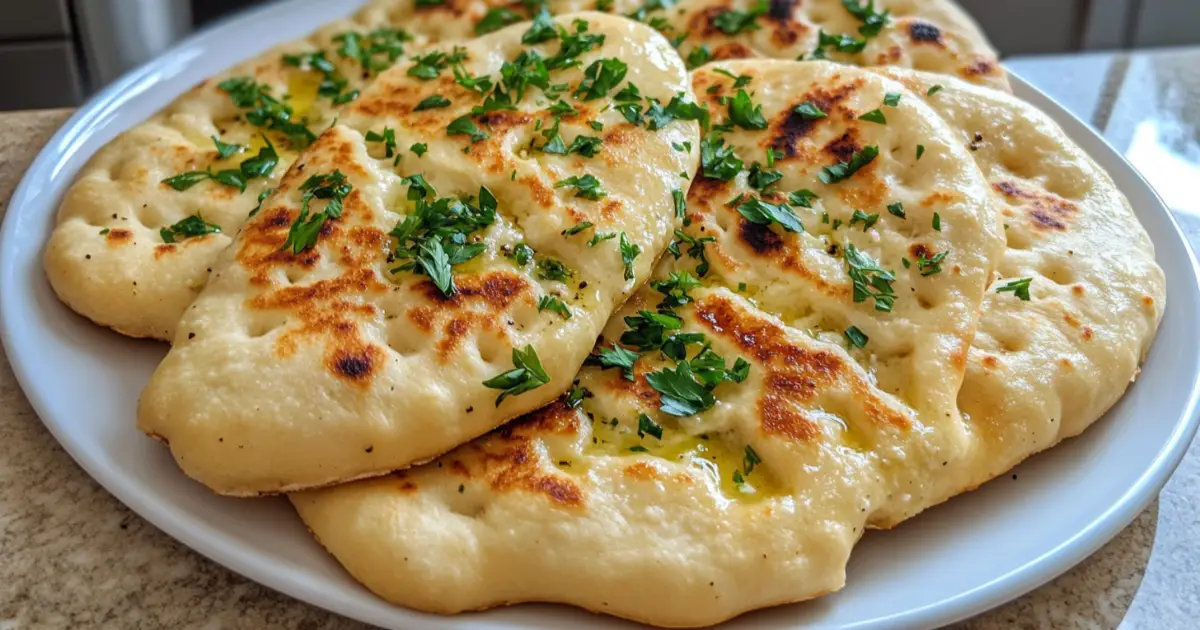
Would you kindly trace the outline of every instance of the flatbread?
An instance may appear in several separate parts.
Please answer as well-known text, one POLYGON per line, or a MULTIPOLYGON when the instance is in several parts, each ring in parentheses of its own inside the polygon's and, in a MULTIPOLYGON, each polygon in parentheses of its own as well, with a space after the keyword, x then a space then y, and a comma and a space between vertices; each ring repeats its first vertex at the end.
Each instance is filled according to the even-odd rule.
POLYGON ((385 8, 397 0, 375 0, 356 17, 331 23, 303 40, 286 43, 199 84, 143 123, 118 136, 88 161, 67 193, 59 210, 58 223, 46 247, 44 265, 52 287, 64 303, 85 317, 129 336, 171 340, 180 317, 201 289, 218 254, 226 248, 263 192, 276 186, 307 141, 275 131, 266 134, 278 153, 278 163, 267 176, 249 179, 244 190, 210 181, 199 182, 185 191, 177 191, 162 181, 185 172, 235 170, 264 147, 264 122, 251 125, 246 116, 254 107, 239 107, 223 85, 229 79, 246 78, 266 87, 268 94, 291 108, 292 122, 302 121, 315 136, 332 122, 341 106, 335 102, 334 81, 346 82, 335 94, 347 97, 372 82, 379 70, 420 46, 421 41, 411 41, 404 21, 385 21, 385 8), (218 232, 168 243, 159 231, 195 216, 220 228, 218 232), (356 55, 342 56, 345 40, 336 39, 348 33, 358 35, 361 48, 376 45, 369 71, 356 55), (321 95, 325 74, 315 68, 311 53, 321 53, 332 66, 331 83, 321 95), (211 137, 242 147, 240 152, 221 160, 211 137), (298 67, 287 63, 287 55, 297 56, 298 67))
MULTIPOLYGON (((548 0, 545 7, 554 14, 585 10, 603 11, 647 22, 672 40, 692 68, 712 60, 760 57, 782 59, 812 58, 819 47, 828 59, 863 66, 895 66, 953 75, 974 83, 1009 91, 1008 79, 984 33, 970 16, 951 0, 872 0, 871 7, 876 15, 888 14, 881 27, 873 31, 866 23, 871 10, 859 17, 850 11, 851 4, 866 10, 868 2, 833 0, 684 0, 677 2, 654 0, 548 0), (844 46, 821 46, 820 34, 849 37, 844 46)), ((415 7, 410 1, 378 6, 373 18, 400 24, 409 14, 421 21, 413 29, 443 41, 468 38, 495 24, 533 17, 529 6, 495 0, 449 0, 429 7, 415 7), (443 16, 439 21, 425 19, 433 15, 443 16)))
POLYGON ((976 434, 976 451, 952 494, 969 490, 1006 471, 1029 456, 1084 431, 1122 397, 1149 350, 1165 307, 1165 278, 1154 258, 1154 247, 1123 196, 1106 173, 1045 114, 1019 99, 934 75, 881 68, 880 73, 905 83, 954 126, 988 179, 1002 209, 1007 247, 984 299, 984 313, 968 359, 967 373, 958 404, 976 434), (1024 278, 1030 278, 1029 302, 997 289, 1024 278))
MULTIPOLYGON (((247 123, 221 84, 229 78, 248 77, 270 88, 274 96, 288 95, 296 117, 306 118, 309 128, 319 132, 335 118, 342 105, 316 94, 322 78, 319 72, 303 72, 284 63, 284 56, 322 51, 346 83, 343 95, 369 86, 378 72, 363 73, 362 65, 336 37, 347 32, 366 34, 379 29, 400 29, 413 41, 399 42, 404 52, 398 59, 417 54, 431 42, 463 40, 533 15, 530 7, 492 0, 447 0, 438 4, 418 4, 413 0, 373 0, 351 19, 334 22, 302 41, 285 44, 200 84, 149 120, 118 137, 90 160, 66 195, 45 254, 45 268, 52 287, 64 303, 87 318, 129 336, 173 340, 179 318, 204 285, 219 253, 227 246, 263 192, 276 186, 299 150, 278 133, 270 134, 279 151, 279 162, 269 175, 248 181, 245 191, 207 181, 180 193, 161 181, 187 171, 234 169, 264 146, 259 127, 247 123), (159 230, 199 217, 222 231, 167 244, 159 230), (246 149, 228 159, 217 159, 213 136, 246 149)), ((836 0, 768 3, 769 12, 752 20, 742 33, 728 35, 710 24, 724 12, 753 10, 756 4, 686 0, 678 4, 633 1, 553 0, 546 7, 555 14, 597 8, 647 21, 673 39, 689 33, 677 46, 688 61, 760 56, 790 59, 802 54, 811 56, 818 43, 818 31, 856 36, 861 22, 836 0), (697 56, 704 45, 711 54, 697 56)), ((828 52, 829 58, 861 65, 897 65, 962 75, 975 82, 1007 90, 1007 81, 991 47, 970 18, 948 0, 888 0, 879 6, 892 12, 890 22, 857 53, 828 52)), ((391 41, 382 36, 376 43, 375 63, 391 60, 391 41)))
MULTIPOLYGON (((692 0, 682 2, 667 12, 674 32, 688 34, 678 52, 688 59, 700 47, 706 47, 713 59, 740 59, 761 56, 777 59, 815 59, 819 57, 860 66, 894 66, 953 75, 990 88, 1009 91, 1008 78, 996 57, 996 52, 973 19, 954 2, 946 0, 879 0, 874 2, 877 13, 889 12, 889 17, 875 35, 864 34, 860 29, 870 29, 863 18, 855 17, 843 0, 692 0), (758 29, 747 28, 728 36, 731 27, 730 12, 763 12, 754 22, 758 29), (860 43, 821 45, 821 34, 860 43)), ((851 5, 865 6, 868 2, 850 1, 851 5)))
POLYGON ((221 494, 250 495, 312 487, 381 473, 429 459, 548 402, 566 390, 610 315, 647 277, 669 240, 687 175, 697 168, 698 123, 680 118, 658 120, 658 128, 630 123, 614 104, 615 95, 636 84, 645 99, 690 104, 688 73, 665 39, 643 24, 588 12, 557 18, 571 36, 578 63, 547 71, 544 67, 564 47, 557 38, 529 47, 520 44, 528 25, 517 25, 441 52, 464 57, 457 72, 501 81, 523 58, 547 76, 545 88, 508 86, 515 107, 472 116, 485 98, 457 82, 449 66, 428 81, 411 75, 422 62, 406 63, 383 74, 299 160, 214 266, 212 278, 182 319, 174 345, 141 397, 139 428, 168 442, 183 471, 221 494), (287 246, 311 178, 337 171, 353 189, 344 199, 344 214, 325 223, 311 249, 287 246), (479 255, 453 267, 454 291, 438 279, 434 242, 452 259, 463 238, 479 255), (474 227, 440 235, 448 218, 474 227), (485 381, 522 367, 507 385, 485 381), (544 371, 539 380, 536 363, 516 358, 533 351, 544 371), (618 63, 625 64, 624 81, 610 81, 618 63), (587 68, 603 69, 594 83, 583 79, 587 68), (415 232, 406 219, 429 217, 415 232), (494 219, 481 220, 492 195, 494 219), (414 203, 425 194, 427 215, 414 203), (418 262, 428 274, 406 270, 418 262), (471 196, 465 205, 449 198, 471 196), (449 101, 431 108, 429 99, 449 101))
POLYGON ((597 353, 649 344, 627 381, 620 368, 585 367, 574 395, 420 467, 379 479, 291 495, 294 506, 321 543, 360 581, 387 600, 424 610, 449 613, 523 601, 554 601, 666 627, 713 624, 751 609, 812 598, 842 588, 849 551, 867 527, 903 519, 950 492, 957 481, 941 472, 972 457, 973 431, 958 413, 956 401, 984 293, 1003 245, 999 215, 986 181, 955 131, 904 86, 864 70, 834 64, 755 60, 715 64, 693 73, 693 90, 709 106, 715 124, 733 123, 720 145, 706 142, 703 172, 689 191, 686 235, 654 273, 658 282, 639 291, 608 325, 597 353), (682 364, 665 356, 642 320, 663 307, 680 317, 682 334, 697 333, 682 364), (711 407, 678 375, 686 364, 693 374, 722 365, 725 380, 715 385, 711 407), (786 232, 781 223, 764 224, 753 200, 789 206, 805 232, 786 232), (755 122, 732 114, 741 75, 768 128, 748 131, 755 122), (715 156, 730 146, 746 164, 729 183, 715 156), (879 155, 851 174, 831 177, 873 146, 879 155), (707 260, 702 285, 685 290, 680 271, 698 275, 707 260), (862 256, 895 275, 891 281, 865 270, 862 256), (764 190, 754 188, 777 169, 783 178, 764 190), (858 118, 880 108, 887 124, 858 118), (686 240, 708 238, 701 257, 686 240), (825 115, 803 115, 794 110, 806 103, 825 115))

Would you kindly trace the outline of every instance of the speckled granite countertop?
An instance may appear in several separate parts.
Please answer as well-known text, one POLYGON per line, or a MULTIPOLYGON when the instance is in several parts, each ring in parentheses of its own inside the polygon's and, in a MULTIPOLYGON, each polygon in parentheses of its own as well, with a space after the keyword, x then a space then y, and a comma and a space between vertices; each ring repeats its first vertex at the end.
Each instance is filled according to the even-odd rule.
MULTIPOLYGON (((28 405, 5 359, 0 356, 0 628, 360 628, 364 626, 271 591, 200 556, 143 521, 88 477, 55 442, 28 405)), ((1200 468, 1200 455, 1194 447, 1158 499, 1107 546, 1066 574, 1022 598, 958 625, 957 629, 980 630, 1062 628, 1197 628, 1200 620, 1200 468)), ((1142 170, 1175 211, 1193 244, 1200 243, 1200 197, 1194 190, 1200 174, 1200 50, 1123 55, 1097 55, 1011 60, 1010 67, 1097 127, 1142 170)), ((14 186, 36 153, 69 114, 66 110, 0 114, 0 217, 5 211, 14 186)))

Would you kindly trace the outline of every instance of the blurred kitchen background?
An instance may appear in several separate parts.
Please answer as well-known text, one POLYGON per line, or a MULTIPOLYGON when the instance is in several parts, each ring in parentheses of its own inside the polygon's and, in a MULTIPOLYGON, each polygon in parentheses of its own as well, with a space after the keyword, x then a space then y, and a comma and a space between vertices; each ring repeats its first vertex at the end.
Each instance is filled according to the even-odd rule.
MULTIPOLYGON (((0 76, 7 86, 0 94, 0 110, 28 109, 73 106, 127 70, 148 59, 196 29, 234 11, 270 0, 0 0, 0 76)), ((959 0, 977 19, 1004 55, 1048 54, 1081 51, 1200 44, 1200 0, 959 0)))

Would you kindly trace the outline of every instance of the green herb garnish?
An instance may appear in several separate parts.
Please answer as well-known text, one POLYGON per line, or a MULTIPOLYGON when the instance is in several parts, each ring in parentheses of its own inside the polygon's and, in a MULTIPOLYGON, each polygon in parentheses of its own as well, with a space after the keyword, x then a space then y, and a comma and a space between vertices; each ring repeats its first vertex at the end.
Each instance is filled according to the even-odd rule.
MULTIPOLYGON (((183 239, 221 232, 220 227, 205 221, 198 215, 191 215, 170 226, 160 229, 160 235, 165 243, 174 243, 183 239)), ((109 231, 105 229, 100 234, 105 234, 109 231)))
POLYGON ((482 383, 485 387, 503 390, 496 400, 497 408, 506 397, 519 395, 549 383, 551 379, 542 366, 533 345, 526 345, 523 351, 513 347, 512 354, 512 360, 514 368, 482 383))

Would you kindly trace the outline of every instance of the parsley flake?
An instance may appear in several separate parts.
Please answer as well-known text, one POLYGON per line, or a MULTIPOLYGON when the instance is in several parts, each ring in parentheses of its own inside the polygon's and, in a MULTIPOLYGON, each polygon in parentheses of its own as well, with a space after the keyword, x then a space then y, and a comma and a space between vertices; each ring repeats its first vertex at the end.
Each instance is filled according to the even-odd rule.
POLYGON ((739 11, 726 9, 712 18, 712 25, 727 35, 734 35, 746 31, 758 30, 760 26, 754 21, 759 17, 767 14, 770 7, 768 0, 758 0, 750 11, 739 11))
POLYGON ((816 104, 811 101, 806 101, 792 109, 793 111, 802 118, 806 120, 814 120, 827 117, 827 113, 821 110, 816 104))
POLYGON ((738 91, 735 97, 729 101, 728 107, 730 119, 735 125, 748 130, 759 130, 767 128, 767 122, 762 112, 762 105, 755 105, 747 92, 743 89, 738 91))
POLYGON ((841 162, 837 164, 823 167, 818 177, 826 184, 832 184, 846 180, 861 169, 871 163, 878 155, 878 146, 872 145, 854 153, 847 162, 841 162))
POLYGON ((875 109, 858 116, 858 119, 879 124, 886 125, 887 123, 886 117, 880 109, 875 109))
POLYGON ((551 379, 542 366, 536 351, 532 345, 526 345, 524 349, 512 348, 512 360, 514 368, 482 383, 485 387, 503 390, 497 398, 495 403, 498 408, 506 397, 519 395, 549 383, 551 379))
POLYGON ((761 225, 778 224, 789 232, 799 233, 805 231, 802 223, 786 203, 773 204, 758 198, 753 198, 737 206, 738 212, 750 222, 761 225))
POLYGON ((844 251, 849 276, 853 285, 853 301, 857 303, 870 299, 874 299, 874 306, 877 311, 886 312, 891 312, 896 297, 892 285, 895 279, 893 274, 881 268, 878 263, 859 250, 852 244, 847 244, 844 251))
POLYGON ((846 337, 852 345, 858 348, 864 348, 870 338, 855 326, 851 326, 844 331, 846 337))
POLYGON ((1012 280, 1005 284, 997 288, 996 293, 1010 292, 1014 294, 1017 298, 1023 301, 1030 301, 1031 297, 1030 292, 1032 277, 1023 278, 1012 280))
POLYGON ((599 180, 590 174, 581 177, 577 176, 572 176, 554 184, 554 188, 569 187, 573 187, 576 191, 576 197, 592 200, 598 200, 607 196, 607 191, 604 190, 599 180))
POLYGON ((452 103, 449 99, 443 96, 436 94, 425 98, 420 101, 413 111, 426 111, 424 110, 443 108, 448 106, 452 103))
POLYGON ((614 344, 611 348, 603 348, 589 356, 586 363, 599 366, 603 369, 621 368, 625 380, 634 381, 634 365, 641 355, 635 352, 614 344))
MULTIPOLYGON (((205 221, 198 215, 192 215, 181 220, 173 225, 160 229, 160 235, 165 243, 174 243, 179 240, 222 232, 219 226, 205 221)), ((107 229, 100 234, 108 233, 107 229)))
POLYGON ((570 309, 561 299, 551 295, 544 295, 539 300, 537 307, 539 312, 548 310, 558 314, 564 319, 569 320, 572 316, 570 309))
POLYGON ((633 264, 635 260, 641 253, 641 247, 630 241, 625 233, 621 231, 619 239, 619 246, 624 272, 624 280, 632 280, 634 276, 633 264))
POLYGON ((936 274, 942 271, 941 263, 947 256, 949 251, 938 253, 931 257, 926 258, 922 252, 917 261, 917 267, 921 276, 928 276, 936 274))
POLYGON ((479 129, 469 116, 463 116, 454 120, 447 126, 447 135, 468 135, 472 144, 491 138, 489 134, 479 129))
POLYGON ((628 67, 622 60, 615 58, 608 58, 595 61, 587 67, 584 73, 584 77, 574 92, 575 98, 587 101, 604 97, 625 78, 628 67))

